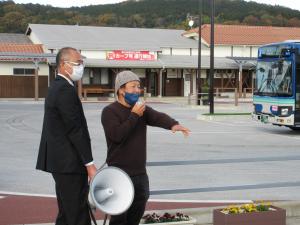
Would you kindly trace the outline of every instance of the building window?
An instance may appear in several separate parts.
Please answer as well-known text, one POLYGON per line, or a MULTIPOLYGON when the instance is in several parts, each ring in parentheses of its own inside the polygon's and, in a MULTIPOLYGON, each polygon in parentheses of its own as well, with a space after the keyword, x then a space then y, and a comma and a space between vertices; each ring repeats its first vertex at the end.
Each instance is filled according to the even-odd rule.
POLYGON ((108 69, 100 68, 85 68, 83 77, 82 82, 83 80, 83 84, 90 85, 105 85, 109 84, 109 78, 108 69))
POLYGON ((35 69, 23 68, 14 68, 13 70, 13 74, 16 75, 34 75, 35 73, 35 69))
POLYGON ((101 72, 101 84, 105 85, 109 84, 109 74, 108 69, 102 69, 101 72))

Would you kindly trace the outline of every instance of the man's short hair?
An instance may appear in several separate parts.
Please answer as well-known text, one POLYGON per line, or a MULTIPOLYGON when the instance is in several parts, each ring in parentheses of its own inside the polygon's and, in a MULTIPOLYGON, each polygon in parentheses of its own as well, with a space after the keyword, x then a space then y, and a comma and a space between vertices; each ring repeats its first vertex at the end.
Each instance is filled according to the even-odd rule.
POLYGON ((70 47, 65 47, 61 49, 60 49, 58 53, 57 52, 56 61, 56 66, 59 67, 60 63, 64 60, 66 60, 68 56, 71 53, 69 52, 78 51, 77 49, 70 47))

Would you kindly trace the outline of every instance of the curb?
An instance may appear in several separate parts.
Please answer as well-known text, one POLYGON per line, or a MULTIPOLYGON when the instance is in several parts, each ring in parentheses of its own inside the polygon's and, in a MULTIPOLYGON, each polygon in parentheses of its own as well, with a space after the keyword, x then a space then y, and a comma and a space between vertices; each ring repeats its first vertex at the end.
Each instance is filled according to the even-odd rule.
MULTIPOLYGON (((220 208, 225 206, 218 206, 216 207, 194 208, 187 209, 183 209, 161 210, 154 210, 144 212, 146 213, 151 213, 155 212, 161 214, 162 214, 166 212, 173 213, 180 212, 188 215, 197 221, 194 225, 212 225, 213 221, 213 210, 220 208)), ((300 201, 277 201, 279 202, 274 202, 272 203, 273 205, 278 207, 283 208, 286 210, 287 220, 293 220, 293 218, 299 218, 300 216, 300 201)), ((44 223, 42 224, 17 224, 20 225, 54 225, 54 223, 44 223)), ((97 220, 97 224, 101 225, 102 223, 103 225, 103 220, 97 220)))

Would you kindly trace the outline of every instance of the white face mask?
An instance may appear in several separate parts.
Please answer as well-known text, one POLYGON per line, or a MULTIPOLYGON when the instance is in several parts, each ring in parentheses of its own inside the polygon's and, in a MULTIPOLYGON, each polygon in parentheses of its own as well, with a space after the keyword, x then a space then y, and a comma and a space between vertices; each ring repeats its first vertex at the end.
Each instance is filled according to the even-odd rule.
POLYGON ((70 77, 73 81, 77 81, 81 79, 83 75, 84 70, 84 66, 81 64, 77 66, 73 65, 72 68, 73 69, 72 74, 70 74, 66 71, 70 77))

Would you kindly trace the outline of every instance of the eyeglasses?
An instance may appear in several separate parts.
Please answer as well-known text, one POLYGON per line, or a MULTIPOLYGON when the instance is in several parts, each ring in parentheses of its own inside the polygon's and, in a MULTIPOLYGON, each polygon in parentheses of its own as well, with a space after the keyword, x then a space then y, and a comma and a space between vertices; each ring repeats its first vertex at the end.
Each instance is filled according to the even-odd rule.
POLYGON ((63 62, 68 63, 75 66, 83 65, 84 66, 85 65, 84 61, 79 62, 65 61, 63 62))

